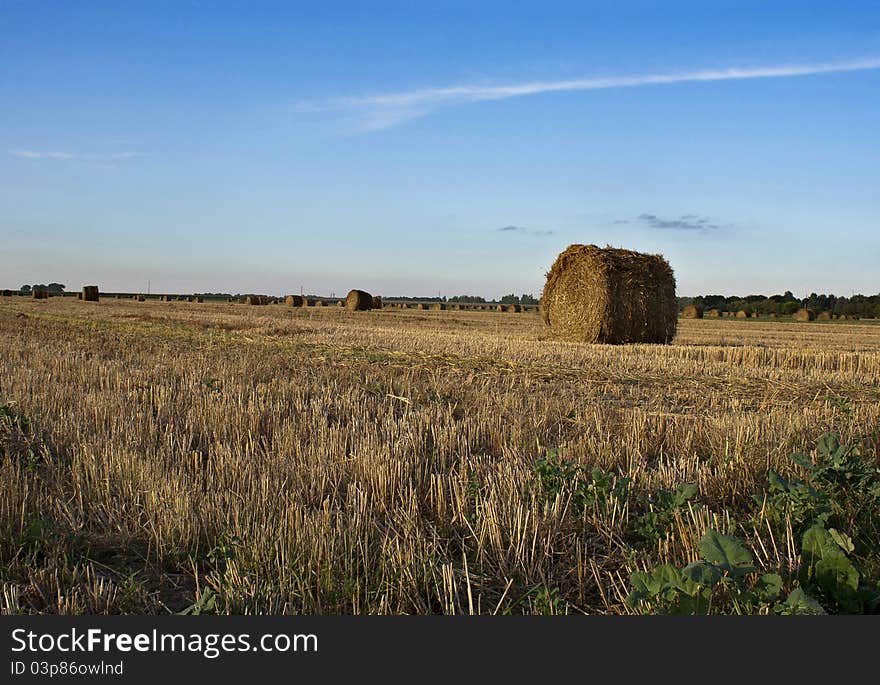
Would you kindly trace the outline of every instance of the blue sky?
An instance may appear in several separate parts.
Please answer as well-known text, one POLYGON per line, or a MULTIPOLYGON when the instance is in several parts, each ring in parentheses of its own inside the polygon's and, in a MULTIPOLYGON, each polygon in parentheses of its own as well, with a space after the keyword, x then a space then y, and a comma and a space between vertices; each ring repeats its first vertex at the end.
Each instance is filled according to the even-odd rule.
POLYGON ((0 0, 0 273, 3 288, 37 282, 98 283, 106 290, 196 291, 345 294, 353 286, 388 295, 539 293, 554 257, 570 243, 607 244, 666 255, 676 273, 679 293, 877 293, 880 250, 880 2, 719 2, 445 3, 419 9, 411 3, 44 2, 0 0))

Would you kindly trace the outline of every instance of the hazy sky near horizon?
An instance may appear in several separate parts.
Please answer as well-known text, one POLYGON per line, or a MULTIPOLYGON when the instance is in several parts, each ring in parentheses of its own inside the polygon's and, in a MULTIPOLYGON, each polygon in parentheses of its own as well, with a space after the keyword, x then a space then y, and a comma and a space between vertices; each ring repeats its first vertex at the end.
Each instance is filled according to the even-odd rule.
POLYGON ((59 280, 73 290, 91 282, 106 290, 184 292, 344 293, 355 287, 390 295, 539 293, 554 256, 574 242, 663 253, 675 270, 679 294, 878 293, 880 281, 880 2, 714 2, 450 3, 412 7, 412 3, 168 2, 52 2, 0 0, 0 287, 59 280))

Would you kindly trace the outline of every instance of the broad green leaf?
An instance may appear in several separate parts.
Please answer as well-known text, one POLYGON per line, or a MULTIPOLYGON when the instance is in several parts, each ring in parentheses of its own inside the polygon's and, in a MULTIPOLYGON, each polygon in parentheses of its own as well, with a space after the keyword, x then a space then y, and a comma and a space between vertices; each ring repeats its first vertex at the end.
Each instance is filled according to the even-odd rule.
POLYGON ((735 538, 720 534, 710 529, 699 542, 699 548, 703 557, 731 575, 735 577, 746 575, 755 570, 751 553, 735 538))
POLYGON ((839 551, 839 548, 829 532, 822 525, 812 525, 804 534, 802 538, 801 550, 801 554, 804 561, 808 566, 813 566, 819 560, 834 551, 839 551))
POLYGON ((709 588, 714 586, 722 577, 722 570, 710 563, 703 560, 699 560, 690 564, 683 569, 681 578, 686 579, 699 586, 709 588))
POLYGON ((835 454, 840 446, 837 436, 833 433, 825 433, 819 440, 818 445, 818 450, 820 454, 826 457, 830 457, 835 454))
POLYGON ((676 506, 680 506, 697 495, 699 490, 697 483, 687 483, 678 487, 675 493, 675 502, 676 506))
POLYGON ((828 532, 834 541, 844 552, 851 553, 854 551, 855 547, 850 537, 845 534, 840 532, 833 528, 829 528, 828 532))
POLYGON ((804 593, 803 589, 799 587, 791 591, 783 605, 785 613, 793 615, 823 615, 827 614, 818 601, 804 593))
POLYGON ((834 553, 828 554, 815 564, 816 581, 825 589, 836 596, 846 596, 850 592, 855 593, 858 589, 860 574, 846 556, 838 550, 834 553))
POLYGON ((783 582, 781 577, 777 574, 772 573, 762 575, 757 584, 755 590, 761 600, 769 602, 776 599, 782 591, 783 582))
POLYGON ((791 455, 791 459, 798 465, 807 470, 813 470, 814 465, 810 456, 802 453, 796 453, 791 455))

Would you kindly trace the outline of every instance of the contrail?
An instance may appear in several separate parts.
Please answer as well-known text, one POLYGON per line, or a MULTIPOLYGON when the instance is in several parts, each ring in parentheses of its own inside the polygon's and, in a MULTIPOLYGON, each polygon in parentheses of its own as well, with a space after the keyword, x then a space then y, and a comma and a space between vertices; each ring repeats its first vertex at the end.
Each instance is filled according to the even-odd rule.
POLYGON ((880 69, 880 56, 855 61, 704 70, 668 73, 531 82, 503 85, 468 85, 410 90, 390 93, 338 98, 317 103, 301 103, 299 108, 316 111, 345 110, 361 110, 376 123, 369 128, 384 128, 414 117, 423 115, 442 106, 464 103, 506 99, 554 92, 585 91, 697 82, 793 77, 880 69))

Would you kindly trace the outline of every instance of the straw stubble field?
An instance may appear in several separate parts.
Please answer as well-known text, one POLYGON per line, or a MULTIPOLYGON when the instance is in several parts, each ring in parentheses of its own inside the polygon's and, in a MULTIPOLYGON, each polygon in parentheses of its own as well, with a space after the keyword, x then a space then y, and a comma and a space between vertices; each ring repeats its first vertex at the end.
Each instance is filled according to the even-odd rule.
POLYGON ((765 488, 769 470, 792 473, 791 452, 810 449, 828 429, 875 455, 880 412, 880 327, 867 322, 823 323, 681 320, 675 345, 594 346, 545 340, 540 317, 533 314, 388 309, 377 312, 211 304, 4 298, 0 300, 0 419, 0 559, 3 612, 120 613, 208 612, 275 613, 628 613, 629 574, 667 562, 680 567, 699 557, 696 544, 709 527, 744 537, 760 570, 791 571, 798 563, 795 541, 745 517, 752 494, 765 488), (696 482, 699 494, 645 538, 633 533, 654 493, 696 482), (575 470, 630 482, 625 497, 615 488, 585 504, 575 470), (548 471, 548 449, 569 465, 548 471))

